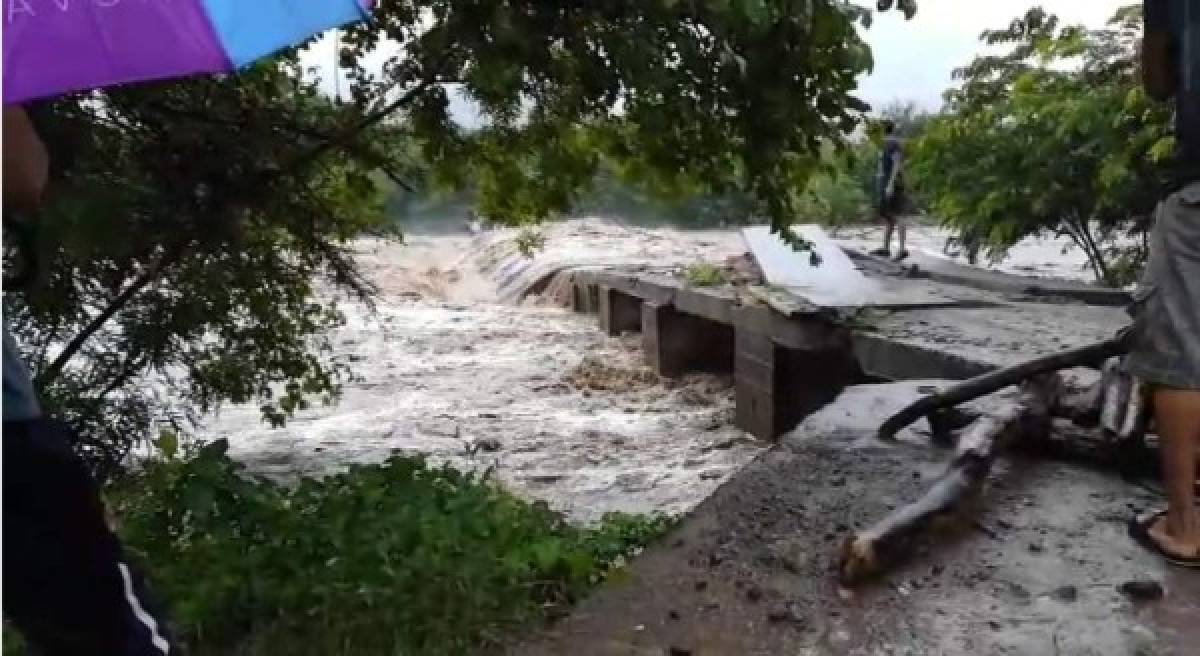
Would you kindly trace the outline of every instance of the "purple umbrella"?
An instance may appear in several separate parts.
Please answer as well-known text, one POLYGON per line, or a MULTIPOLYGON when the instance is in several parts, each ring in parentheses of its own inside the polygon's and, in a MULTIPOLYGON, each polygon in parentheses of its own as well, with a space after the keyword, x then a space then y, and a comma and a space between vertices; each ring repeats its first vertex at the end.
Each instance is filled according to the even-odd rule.
POLYGON ((133 82, 235 70, 328 29, 365 19, 375 0, 4 0, 3 65, 3 102, 7 104, 133 82))

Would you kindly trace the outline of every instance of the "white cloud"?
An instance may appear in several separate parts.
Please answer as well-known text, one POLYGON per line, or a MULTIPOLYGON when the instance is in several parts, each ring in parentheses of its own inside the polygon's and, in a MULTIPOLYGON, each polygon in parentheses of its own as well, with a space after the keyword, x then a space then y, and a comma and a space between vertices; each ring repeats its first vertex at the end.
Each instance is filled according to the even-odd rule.
MULTIPOLYGON (((952 86, 951 71, 966 63, 982 49, 977 37, 983 30, 1003 27, 1032 6, 1040 5, 1048 12, 1058 15, 1064 24, 1083 24, 1089 27, 1101 27, 1116 10, 1132 0, 1043 0, 1039 3, 992 2, 981 0, 918 0, 918 12, 911 21, 906 21, 901 13, 894 11, 876 15, 874 25, 863 34, 872 47, 875 63, 874 71, 860 80, 860 95, 877 108, 893 100, 912 100, 929 109, 940 107, 942 90, 952 86)), ((862 4, 875 5, 864 0, 862 4)))

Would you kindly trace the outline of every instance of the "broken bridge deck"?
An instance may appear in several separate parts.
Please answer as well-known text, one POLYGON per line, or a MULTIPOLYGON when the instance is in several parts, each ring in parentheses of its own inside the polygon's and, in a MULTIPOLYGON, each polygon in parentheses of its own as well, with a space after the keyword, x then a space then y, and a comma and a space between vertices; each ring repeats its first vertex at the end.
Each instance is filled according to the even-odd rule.
POLYGON ((822 264, 812 267, 809 253, 796 253, 763 228, 746 230, 746 240, 765 272, 769 286, 692 286, 677 277, 615 263, 606 267, 593 262, 577 267, 553 266, 554 270, 571 269, 570 305, 575 311, 597 314, 601 328, 611 335, 640 331, 647 362, 658 374, 672 378, 692 370, 732 373, 735 388, 737 426, 762 439, 773 440, 834 398, 848 385, 881 380, 964 379, 1029 358, 1109 338, 1127 322, 1116 307, 1014 300, 999 292, 931 280, 863 274, 835 243, 814 227, 801 227, 799 234, 811 243, 822 264))

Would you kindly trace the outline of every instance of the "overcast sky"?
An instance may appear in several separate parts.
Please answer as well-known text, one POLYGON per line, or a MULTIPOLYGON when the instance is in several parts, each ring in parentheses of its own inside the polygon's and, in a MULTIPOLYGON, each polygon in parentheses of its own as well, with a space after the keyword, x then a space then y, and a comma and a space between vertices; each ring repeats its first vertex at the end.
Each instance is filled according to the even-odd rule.
MULTIPOLYGON (((935 110, 941 105, 941 92, 952 85, 951 70, 968 62, 980 49, 979 34, 986 29, 1003 27, 1029 7, 1039 4, 1049 12, 1059 15, 1064 23, 1101 27, 1116 10, 1131 0, 1051 0, 1020 2, 997 0, 918 0, 919 11, 911 21, 906 21, 901 12, 892 11, 876 15, 874 25, 864 33, 874 52, 875 70, 861 80, 859 95, 875 107, 881 107, 894 100, 915 102, 927 109, 935 110)), ((332 71, 334 55, 332 39, 325 39, 305 54, 305 64, 318 68, 328 90, 333 91, 332 71)), ((452 96, 452 110, 461 123, 470 125, 477 123, 470 102, 452 96)), ((874 6, 874 0, 857 0, 861 5, 874 6)))
POLYGON ((1044 0, 1040 3, 987 0, 918 0, 918 12, 911 21, 906 21, 901 13, 894 11, 876 15, 874 25, 864 33, 872 48, 875 62, 874 72, 861 80, 860 95, 874 106, 879 107, 893 100, 912 100, 929 109, 935 109, 941 105, 941 92, 952 85, 951 71, 970 60, 980 49, 978 37, 982 30, 1003 27, 1031 6, 1039 5, 1068 24, 1083 24, 1090 27, 1102 27, 1119 7, 1129 4, 1131 0, 1044 0))

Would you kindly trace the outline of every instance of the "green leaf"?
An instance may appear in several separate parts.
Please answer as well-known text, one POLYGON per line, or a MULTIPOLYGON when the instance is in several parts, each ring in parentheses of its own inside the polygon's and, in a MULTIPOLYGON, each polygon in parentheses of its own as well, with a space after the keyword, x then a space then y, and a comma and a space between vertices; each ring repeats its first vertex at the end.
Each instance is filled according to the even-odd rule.
POLYGON ((179 443, 177 433, 169 429, 164 429, 160 431, 158 439, 155 441, 155 445, 160 455, 167 460, 172 460, 177 456, 179 443))
POLYGON ((1174 136, 1166 136, 1157 140, 1151 147, 1148 152, 1148 156, 1151 162, 1158 163, 1163 163, 1169 161, 1176 149, 1176 141, 1174 136))

